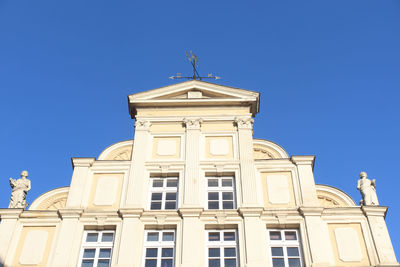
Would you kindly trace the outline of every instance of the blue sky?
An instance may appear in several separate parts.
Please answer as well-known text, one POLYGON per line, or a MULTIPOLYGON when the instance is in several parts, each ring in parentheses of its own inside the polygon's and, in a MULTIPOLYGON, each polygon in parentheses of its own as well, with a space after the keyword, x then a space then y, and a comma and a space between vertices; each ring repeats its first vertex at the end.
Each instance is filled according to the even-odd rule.
POLYGON ((30 203, 39 195, 54 188, 69 185, 72 173, 70 157, 97 157, 102 150, 115 142, 133 138, 133 123, 128 114, 127 95, 175 83, 167 78, 177 72, 190 73, 191 69, 184 52, 191 49, 198 55, 201 74, 210 72, 223 77, 218 83, 261 92, 261 111, 255 122, 255 137, 271 140, 283 146, 290 155, 316 154, 315 177, 317 183, 333 185, 347 192, 357 203, 361 197, 356 187, 359 172, 364 170, 377 181, 377 192, 381 204, 390 207, 386 219, 396 253, 400 256, 400 229, 395 223, 400 220, 398 153, 400 149, 399 103, 400 91, 400 1, 223 1, 74 1, 30 1, 0 0, 0 148, 0 208, 8 205, 10 191, 8 180, 9 176, 16 178, 23 169, 29 170, 32 188, 27 197, 30 203))

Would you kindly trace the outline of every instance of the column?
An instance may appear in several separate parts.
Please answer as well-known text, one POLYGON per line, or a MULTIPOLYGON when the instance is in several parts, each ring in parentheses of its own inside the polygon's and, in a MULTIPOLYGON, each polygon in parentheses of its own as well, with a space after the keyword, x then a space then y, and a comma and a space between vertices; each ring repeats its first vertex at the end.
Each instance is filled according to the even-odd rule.
POLYGON ((1 265, 2 267, 5 262, 9 245, 13 236, 14 230, 16 226, 18 219, 20 215, 23 211, 23 209, 1 209, 0 212, 1 223, 0 224, 0 267, 1 265))
POLYGON ((307 237, 304 237, 303 240, 308 240, 309 247, 310 247, 312 266, 331 266, 335 264, 334 262, 333 249, 330 240, 329 231, 327 223, 321 218, 322 212, 324 208, 320 207, 301 207, 299 210, 304 217, 306 229, 307 237))
POLYGON ((291 161, 297 166, 298 174, 298 178, 301 192, 302 206, 310 206, 315 207, 320 206, 318 200, 315 186, 315 182, 313 172, 313 168, 314 164, 315 156, 292 156, 291 161))
POLYGON ((70 186, 67 200, 66 207, 71 208, 84 208, 83 198, 85 195, 85 190, 87 185, 89 168, 91 167, 95 160, 95 158, 72 158, 73 169, 74 168, 70 186))
POLYGON ((384 218, 385 218, 387 207, 377 206, 362 206, 362 210, 367 218, 369 226, 372 236, 378 258, 378 266, 398 266, 399 264, 397 261, 393 248, 391 240, 388 232, 384 218))
POLYGON ((135 128, 134 143, 132 153, 132 159, 128 181, 127 195, 125 203, 125 207, 136 208, 145 208, 146 199, 147 193, 147 188, 145 188, 146 175, 145 162, 147 157, 147 153, 151 150, 151 146, 152 145, 148 144, 150 123, 149 121, 141 120, 137 119, 135 123, 135 128))
POLYGON ((121 217, 123 218, 122 223, 122 229, 120 237, 119 248, 116 262, 116 267, 123 267, 140 266, 142 265, 141 261, 142 257, 144 232, 144 227, 140 221, 140 217, 143 210, 135 209, 120 209, 119 212, 121 217))
POLYGON ((242 207, 248 207, 261 206, 258 200, 258 196, 256 182, 256 176, 254 163, 253 146, 253 138, 252 136, 253 130, 252 126, 254 121, 251 117, 245 117, 243 118, 235 118, 236 123, 238 131, 238 136, 240 168, 240 181, 242 189, 242 207))
MULTIPOLYGON (((203 209, 197 208, 198 209, 192 208, 194 209, 185 208, 187 209, 180 209, 179 212, 183 219, 182 224, 181 264, 182 265, 177 264, 177 266, 186 267, 199 267, 206 266, 205 259, 204 226, 199 217, 203 209)), ((179 262, 177 258, 177 263, 179 262)))
POLYGON ((198 207, 200 202, 199 199, 199 186, 200 164, 199 153, 200 155, 200 125, 203 119, 197 118, 185 118, 183 121, 186 127, 185 155, 185 170, 183 203, 182 207, 198 207))
POLYGON ((59 209, 59 215, 62 219, 62 222, 60 224, 60 229, 57 238, 54 254, 53 254, 51 266, 55 266, 60 267, 65 266, 73 266, 76 264, 79 251, 76 253, 74 253, 74 246, 79 243, 82 236, 78 228, 79 226, 79 218, 83 211, 83 209, 59 209))
POLYGON ((269 266, 269 263, 265 249, 268 243, 266 236, 266 227, 265 223, 260 220, 260 216, 262 212, 263 208, 245 208, 241 207, 239 211, 243 218, 244 230, 244 242, 245 255, 246 267, 250 267, 269 266))

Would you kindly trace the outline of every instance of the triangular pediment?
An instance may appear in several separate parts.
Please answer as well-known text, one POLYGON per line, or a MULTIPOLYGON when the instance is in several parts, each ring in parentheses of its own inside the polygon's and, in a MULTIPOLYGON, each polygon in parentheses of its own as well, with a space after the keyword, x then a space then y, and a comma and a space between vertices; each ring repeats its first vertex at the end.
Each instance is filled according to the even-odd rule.
POLYGON ((201 81, 195 80, 188 81, 134 94, 128 96, 131 116, 133 117, 136 113, 136 108, 141 107, 152 107, 189 106, 200 106, 237 105, 247 105, 251 106, 251 111, 254 115, 258 112, 259 98, 259 93, 257 92, 201 81))

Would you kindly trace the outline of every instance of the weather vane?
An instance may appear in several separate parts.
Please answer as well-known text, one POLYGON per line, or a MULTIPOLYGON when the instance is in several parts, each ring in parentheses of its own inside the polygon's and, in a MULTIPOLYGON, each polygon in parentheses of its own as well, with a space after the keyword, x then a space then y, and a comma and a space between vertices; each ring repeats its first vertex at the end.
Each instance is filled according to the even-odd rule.
POLYGON ((210 73, 206 76, 208 77, 201 77, 198 72, 197 70, 198 68, 198 60, 196 55, 190 50, 190 52, 185 52, 186 54, 186 56, 190 62, 193 68, 193 76, 182 76, 182 73, 177 73, 176 76, 170 76, 169 78, 173 80, 174 79, 190 79, 195 80, 210 79, 214 79, 216 80, 222 78, 218 76, 214 76, 210 73))

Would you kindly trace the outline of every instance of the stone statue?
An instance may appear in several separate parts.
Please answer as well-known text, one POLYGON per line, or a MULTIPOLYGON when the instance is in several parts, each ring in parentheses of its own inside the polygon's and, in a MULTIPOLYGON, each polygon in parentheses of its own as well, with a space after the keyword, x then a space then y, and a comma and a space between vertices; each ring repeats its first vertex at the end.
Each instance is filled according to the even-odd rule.
POLYGON ((357 189, 361 191, 360 192, 362 196, 362 200, 360 202, 361 205, 379 205, 375 187, 375 179, 371 180, 367 178, 367 173, 365 172, 361 172, 360 175, 360 179, 358 180, 357 189))
POLYGON ((26 202, 26 196, 28 192, 31 188, 31 184, 29 179, 25 178, 28 176, 28 172, 25 170, 21 172, 21 178, 19 179, 15 179, 9 178, 10 185, 12 189, 10 201, 9 208, 25 208, 29 205, 26 202))

